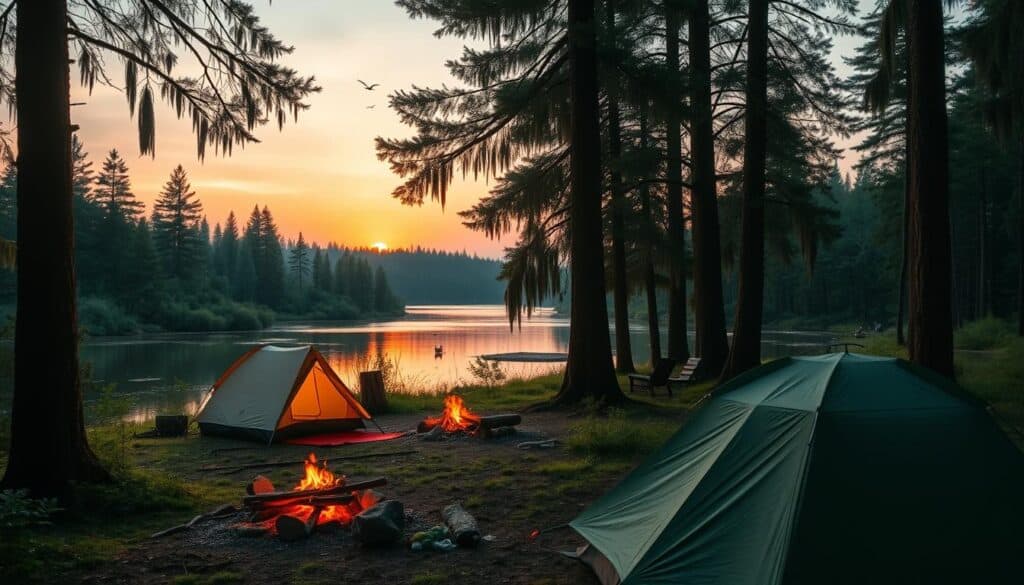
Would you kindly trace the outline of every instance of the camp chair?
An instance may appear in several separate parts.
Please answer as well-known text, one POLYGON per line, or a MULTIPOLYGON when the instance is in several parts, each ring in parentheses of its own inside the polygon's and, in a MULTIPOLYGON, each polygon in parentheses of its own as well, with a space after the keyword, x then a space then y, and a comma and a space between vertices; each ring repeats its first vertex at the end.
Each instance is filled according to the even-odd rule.
POLYGON ((634 392, 639 387, 641 390, 647 388, 653 397, 655 388, 660 387, 666 387, 669 396, 671 397, 672 393, 670 376, 676 364, 673 360, 669 359, 659 358, 655 364, 653 371, 650 375, 634 374, 629 374, 630 392, 634 392))

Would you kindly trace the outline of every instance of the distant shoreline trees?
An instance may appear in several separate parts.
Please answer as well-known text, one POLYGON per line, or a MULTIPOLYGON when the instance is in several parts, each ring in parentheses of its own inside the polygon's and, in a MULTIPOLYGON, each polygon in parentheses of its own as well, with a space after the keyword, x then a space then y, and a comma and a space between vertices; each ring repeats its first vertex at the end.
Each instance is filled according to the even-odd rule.
MULTIPOLYGON (((132 189, 129 168, 116 150, 108 153, 99 173, 95 173, 81 142, 73 142, 74 215, 76 226, 76 266, 83 303, 82 316, 86 332, 100 335, 128 333, 136 329, 182 331, 258 329, 270 325, 277 314, 292 318, 347 319, 402 313, 403 305, 392 291, 386 273, 379 266, 376 274, 365 258, 335 247, 310 246, 302 236, 293 246, 283 242, 269 207, 254 208, 242 233, 234 211, 211 230, 198 195, 191 187, 184 166, 174 167, 154 204, 149 219, 132 189), (295 256, 303 257, 301 274, 296 279, 295 256), (332 268, 329 256, 338 258, 332 268)), ((17 172, 9 165, 0 178, 0 237, 15 239, 17 172)), ((16 300, 13 274, 0 274, 0 305, 16 300)))

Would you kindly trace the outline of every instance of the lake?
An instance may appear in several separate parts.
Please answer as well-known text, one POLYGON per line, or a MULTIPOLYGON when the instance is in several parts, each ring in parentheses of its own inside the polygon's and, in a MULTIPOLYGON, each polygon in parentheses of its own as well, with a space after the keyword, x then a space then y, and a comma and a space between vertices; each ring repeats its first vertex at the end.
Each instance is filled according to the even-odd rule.
MULTIPOLYGON (((474 380, 466 365, 478 355, 519 352, 566 352, 569 332, 568 319, 543 308, 511 331, 502 306, 409 306, 405 317, 384 321, 282 323, 263 331, 189 334, 149 334, 126 337, 92 338, 83 343, 80 358, 91 366, 95 384, 86 391, 86 403, 96 400, 101 386, 115 384, 115 393, 129 397, 132 404, 131 419, 144 420, 156 414, 193 413, 207 389, 232 362, 254 344, 315 344, 346 383, 356 390, 359 371, 371 369, 375 356, 381 353, 398 366, 401 382, 409 392, 436 391, 474 380), (438 345, 444 350, 438 357, 434 350, 438 345)), ((833 334, 814 332, 764 332, 762 351, 765 357, 821 352, 833 334)), ((501 362, 507 376, 527 377, 556 371, 562 364, 501 362)), ((640 365, 649 359, 646 325, 638 322, 630 326, 635 360, 640 365)))

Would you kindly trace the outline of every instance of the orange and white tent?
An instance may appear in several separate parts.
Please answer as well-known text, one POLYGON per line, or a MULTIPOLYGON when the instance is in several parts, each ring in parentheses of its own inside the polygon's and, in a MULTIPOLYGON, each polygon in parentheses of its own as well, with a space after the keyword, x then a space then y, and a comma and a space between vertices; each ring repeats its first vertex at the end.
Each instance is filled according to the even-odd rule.
POLYGON ((272 442, 277 439, 308 434, 364 428, 364 421, 372 418, 329 365, 321 353, 311 346, 288 348, 265 345, 256 347, 245 354, 226 370, 214 384, 201 406, 197 419, 201 434, 227 436, 272 442))

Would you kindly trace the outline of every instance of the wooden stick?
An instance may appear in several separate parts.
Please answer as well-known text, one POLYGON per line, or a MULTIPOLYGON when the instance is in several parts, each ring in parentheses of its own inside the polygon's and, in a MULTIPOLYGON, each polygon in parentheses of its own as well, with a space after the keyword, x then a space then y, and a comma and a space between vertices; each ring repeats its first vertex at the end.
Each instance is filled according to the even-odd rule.
POLYGON ((196 524, 206 520, 230 515, 239 511, 234 505, 229 504, 225 504, 208 513, 198 515, 193 518, 187 523, 175 526, 158 532, 151 535, 150 538, 154 539, 180 532, 191 528, 196 524))
MULTIPOLYGON (((246 464, 239 464, 224 466, 211 466, 199 468, 199 471, 226 471, 235 472, 250 469, 258 469, 299 465, 303 464, 306 460, 290 460, 288 461, 274 461, 246 464)), ((401 451, 396 451, 364 454, 332 458, 328 461, 333 462, 346 461, 380 457, 395 456, 401 456, 418 453, 418 450, 405 450, 401 451)))
POLYGON ((245 496, 242 503, 248 506, 253 504, 288 499, 344 494, 376 487, 387 485, 387 479, 382 477, 370 480, 315 490, 299 490, 284 492, 275 492, 245 496))

